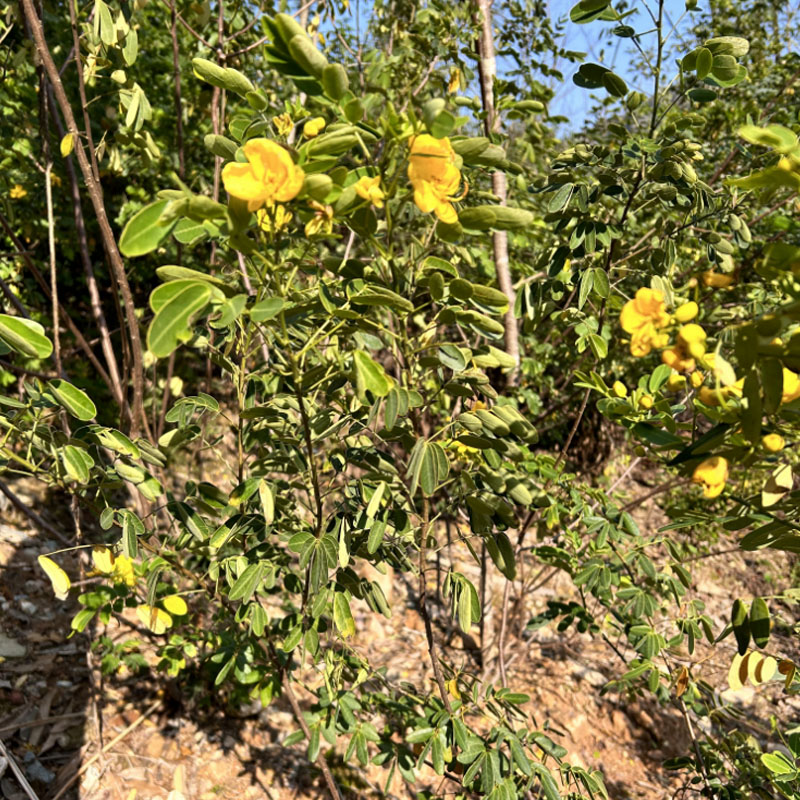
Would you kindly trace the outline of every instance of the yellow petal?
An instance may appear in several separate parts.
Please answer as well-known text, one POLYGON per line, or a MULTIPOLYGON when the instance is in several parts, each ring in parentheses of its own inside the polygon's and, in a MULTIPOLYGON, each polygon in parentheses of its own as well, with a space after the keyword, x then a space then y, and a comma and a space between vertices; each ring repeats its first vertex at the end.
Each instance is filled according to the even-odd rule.
POLYGON ((172 595, 163 597, 161 601, 165 609, 174 616, 184 616, 188 611, 188 606, 182 597, 178 595, 172 595))
POLYGON ((458 220, 457 212, 452 204, 448 202, 439 202, 435 209, 436 217, 445 224, 456 224, 458 220))
POLYGON ((420 211, 424 213, 430 213, 435 210, 439 202, 431 184, 426 181, 421 181, 414 185, 414 201, 420 211))
POLYGON ((113 573, 115 559, 111 549, 107 547, 99 546, 92 549, 92 559, 95 569, 105 574, 113 573))
POLYGON ((145 604, 137 606, 137 615, 141 623, 148 629, 157 634, 162 634, 172 626, 172 619, 168 613, 161 609, 145 604))
POLYGON ((249 203, 257 203, 257 207, 263 205, 267 198, 264 182, 258 179, 251 165, 231 162, 225 165, 222 172, 223 183, 227 192, 232 196, 238 199, 247 201, 249 203))
POLYGON ((40 566, 50 579, 55 596, 61 600, 66 598, 71 587, 71 582, 66 572, 57 564, 51 559, 45 556, 38 556, 38 562, 40 566))
POLYGON ((288 153, 283 151, 289 162, 286 168, 286 173, 283 181, 275 193, 274 198, 280 202, 287 202, 295 198, 302 189, 305 177, 303 169, 292 162, 288 153))

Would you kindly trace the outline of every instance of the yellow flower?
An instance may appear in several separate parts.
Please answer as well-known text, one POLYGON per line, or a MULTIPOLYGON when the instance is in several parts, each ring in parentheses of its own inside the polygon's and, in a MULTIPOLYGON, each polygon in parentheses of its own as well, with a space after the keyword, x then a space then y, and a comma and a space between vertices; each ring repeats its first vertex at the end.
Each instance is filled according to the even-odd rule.
POLYGON ((694 483, 702 484, 704 496, 708 498, 713 498, 722 493, 729 475, 728 464, 727 460, 723 457, 715 457, 717 456, 706 459, 695 468, 692 479, 694 483))
POLYGON ((307 138, 311 139, 319 135, 325 127, 326 123, 325 119, 322 117, 317 117, 305 123, 303 127, 303 135, 307 138))
POLYGON ((452 201, 460 199, 466 194, 466 188, 460 196, 456 196, 461 180, 461 174, 456 164, 456 155, 448 138, 437 139, 430 135, 425 134, 414 137, 411 141, 411 150, 409 158, 408 177, 414 190, 414 202, 422 213, 434 212, 439 220, 447 224, 454 224, 459 220, 452 201))
POLYGON ((10 190, 9 195, 11 199, 20 199, 24 197, 28 194, 27 190, 20 184, 15 184, 10 190))
POLYGON ((701 402, 708 406, 717 406, 721 404, 721 397, 722 393, 705 386, 700 386, 698 393, 698 397, 701 402))
POLYGON ((124 583, 128 586, 133 587, 136 583, 136 577, 134 571, 134 566, 132 560, 123 555, 115 556, 109 548, 103 546, 93 547, 92 556, 92 560, 96 570, 101 573, 110 576, 115 583, 124 583))
POLYGON ((622 398, 626 397, 628 393, 627 387, 620 381, 615 381, 612 387, 612 390, 615 396, 622 398))
POLYGON ((666 385, 667 390, 671 392, 677 393, 685 388, 686 380, 685 376, 673 371, 667 380, 666 385))
POLYGON ((379 208, 383 208, 385 195, 380 186, 380 176, 375 177, 363 176, 354 184, 354 189, 359 196, 379 208))
POLYGON ((225 165, 222 174, 223 182, 228 193, 235 198, 246 201, 250 211, 279 202, 287 202, 295 198, 302 188, 304 180, 304 172, 299 166, 295 165, 288 151, 272 140, 260 138, 248 141, 242 148, 248 160, 247 164, 232 162, 225 165))
POLYGON ((699 311, 697 303, 693 301, 688 302, 683 304, 676 309, 674 314, 675 318, 678 322, 685 323, 689 322, 697 316, 699 311))
POLYGON ((291 117, 287 112, 273 118, 272 121, 273 125, 280 136, 288 136, 294 127, 294 123, 291 117))
POLYGON ((776 453, 781 451, 785 445, 785 441, 783 437, 775 432, 762 437, 762 445, 764 449, 771 453, 776 453))
POLYGON ((697 388, 701 386, 704 380, 704 376, 702 372, 696 371, 691 374, 690 379, 693 387, 697 388))
POLYGON ((652 408, 654 404, 654 400, 652 396, 648 394, 640 396, 639 402, 639 406, 644 409, 648 410, 652 408))
POLYGON ((638 289, 634 298, 625 304, 620 314, 620 323, 624 331, 631 334, 630 349, 633 356, 640 357, 648 355, 653 348, 659 348, 665 346, 668 340, 666 334, 658 333, 659 329, 666 327, 671 321, 665 307, 663 294, 659 291, 644 287, 638 289))
POLYGON ((722 273, 718 273, 712 270, 709 270, 702 273, 702 278, 704 285, 710 288, 727 288, 733 285, 736 282, 732 276, 722 273))
POLYGON ((315 215, 305 224, 305 236, 310 237, 320 234, 327 234, 331 233, 333 225, 333 208, 329 205, 323 205, 315 201, 311 201, 310 205, 315 209, 315 215))
POLYGON ((797 374, 786 368, 783 368, 783 380, 782 403, 789 403, 800 397, 800 378, 797 374))
POLYGON ((672 348, 667 349, 662 352, 662 362, 679 372, 686 372, 694 369, 696 359, 702 358, 705 353, 705 343, 707 336, 704 330, 698 324, 690 323, 680 329, 675 343, 672 348))
POLYGON ((461 73, 460 69, 456 67, 452 67, 450 71, 450 76, 447 89, 448 94, 453 94, 460 88, 461 82, 461 73))
POLYGON ((257 221, 260 228, 268 233, 275 233, 280 231, 287 227, 290 223, 293 215, 282 205, 276 204, 266 208, 258 209, 256 213, 257 221))

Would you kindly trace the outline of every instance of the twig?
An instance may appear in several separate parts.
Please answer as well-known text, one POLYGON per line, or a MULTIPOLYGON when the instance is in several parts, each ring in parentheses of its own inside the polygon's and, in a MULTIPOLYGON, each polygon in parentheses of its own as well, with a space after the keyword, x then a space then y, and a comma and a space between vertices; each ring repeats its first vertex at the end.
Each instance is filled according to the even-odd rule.
MULTIPOLYGON (((482 102, 485 115, 484 125, 486 134, 489 138, 500 129, 500 117, 495 106, 494 91, 494 82, 496 75, 496 62, 493 35, 491 8, 491 0, 478 0, 478 10, 481 17, 481 31, 478 42, 478 62, 482 102)), ((508 234, 506 230, 495 230, 492 235, 494 261, 499 287, 508 300, 508 308, 504 315, 504 341, 506 353, 513 358, 516 366, 508 375, 509 383, 516 384, 519 376, 520 352, 518 323, 514 314, 515 300, 515 293, 509 267, 508 234)), ((507 199, 507 186, 505 172, 496 169, 492 174, 492 189, 501 206, 505 206, 507 199)))
POLYGON ((7 761, 21 786, 31 800, 40 800, 14 759, 0 739, 0 752, 7 761))
MULTIPOLYGON (((100 334, 100 343, 108 370, 111 393, 122 412, 123 419, 127 414, 126 400, 120 377, 119 368, 102 304, 89 250, 88 240, 80 195, 80 189, 71 154, 64 161, 69 181, 75 226, 78 237, 79 249, 89 292, 90 306, 100 334)), ((47 85, 50 112, 58 131, 59 138, 63 139, 65 132, 62 122, 56 111, 51 87, 47 85)))
POLYGON ((75 543, 68 539, 57 529, 45 520, 36 512, 25 504, 8 486, 4 481, 0 480, 0 492, 7 497, 10 502, 20 511, 28 517, 37 525, 48 533, 56 538, 63 544, 68 547, 72 547, 75 543))
POLYGON ((128 329, 128 336, 133 358, 132 382, 133 386, 133 398, 129 432, 134 438, 139 435, 140 427, 149 428, 143 409, 143 391, 144 387, 143 354, 134 300, 123 262, 107 214, 100 185, 96 179, 86 154, 74 114, 45 37, 41 22, 31 0, 20 0, 29 31, 52 87, 67 128, 73 137, 75 154, 92 203, 105 250, 112 267, 112 273, 120 290, 125 308, 125 318, 128 329))
MULTIPOLYGON (((291 706, 294 715, 305 735, 310 742, 311 734, 288 677, 284 671, 282 680, 284 691, 291 706)), ((332 800, 341 800, 342 796, 323 754, 321 749, 317 756, 316 762, 322 773, 332 800)))
MULTIPOLYGON (((113 384, 108 374, 100 362, 83 335, 62 304, 59 308, 60 314, 72 334, 109 389, 113 393, 113 384)), ((23 254, 23 260, 38 284, 47 297, 50 298, 50 289, 47 282, 29 255, 23 254)), ((9 238, 16 244, 20 241, 5 216, 0 210, 0 224, 5 230, 9 238)), ((23 315, 28 317, 27 312, 23 315)))
POLYGON ((452 709, 439 662, 438 653, 433 633, 430 615, 427 606, 426 568, 427 540, 430 530, 430 508, 428 498, 423 498, 423 504, 422 525, 420 530, 419 561, 418 604, 419 610, 424 622, 428 648, 434 674, 442 701, 448 713, 452 716, 452 709))
POLYGON ((161 705, 162 701, 160 698, 154 702, 144 713, 109 742, 80 767, 77 771, 58 791, 50 800, 59 800, 90 766, 119 742, 134 730, 161 705))
POLYGON ((76 718, 87 717, 87 711, 79 711, 65 714, 52 716, 26 721, 22 721, 15 724, 0 727, 0 734, 14 732, 19 730, 37 727, 46 724, 76 718))

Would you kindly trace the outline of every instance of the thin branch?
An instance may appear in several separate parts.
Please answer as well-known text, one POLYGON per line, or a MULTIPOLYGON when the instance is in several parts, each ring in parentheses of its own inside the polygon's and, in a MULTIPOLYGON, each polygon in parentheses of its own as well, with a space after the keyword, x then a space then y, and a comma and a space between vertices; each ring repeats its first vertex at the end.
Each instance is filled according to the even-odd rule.
POLYGON ((20 0, 31 36, 49 79, 68 131, 73 135, 76 156, 94 209, 105 250, 111 263, 112 272, 120 290, 125 308, 125 315, 133 360, 132 380, 133 386, 133 397, 130 419, 130 433, 135 439, 142 425, 149 428, 143 409, 143 394, 144 384, 141 340, 134 301, 122 259, 106 211, 100 186, 94 175, 81 140, 73 111, 44 35, 42 24, 33 5, 33 0, 20 0))
MULTIPOLYGON (((286 672, 282 670, 282 683, 284 691, 297 721, 304 733, 307 740, 310 741, 311 737, 311 732, 306 722, 286 672)), ((321 749, 316 757, 316 762, 322 773, 332 800, 342 800, 342 796, 321 749)))
MULTIPOLYGON (((88 240, 77 175, 74 166, 72 155, 63 160, 69 181, 75 226, 78 237, 79 249, 89 292, 90 307, 100 335, 100 342, 111 383, 110 387, 112 395, 120 408, 124 419, 127 413, 125 392, 122 385, 117 358, 112 345, 110 333, 103 308, 89 250, 88 240)), ((65 134, 63 124, 56 110, 51 88, 48 84, 47 91, 50 99, 49 108, 61 139, 65 134)))
MULTIPOLYGON (((500 117, 495 106, 494 85, 497 70, 493 34, 491 7, 491 0, 478 0, 478 10, 481 17, 481 31, 478 42, 478 61, 482 102, 485 115, 485 126, 486 136, 490 138, 500 129, 500 117)), ((505 348, 507 354, 513 358, 516 366, 509 375, 509 382, 516 383, 519 376, 520 352, 518 323, 514 311, 516 297, 510 273, 507 230, 496 230, 492 235, 494 259, 498 285, 507 298, 509 306, 504 316, 505 348)), ((507 185, 505 173, 496 169, 492 174, 493 193, 498 198, 500 205, 505 206, 507 201, 507 185)))
POLYGON ((36 512, 25 504, 8 486, 4 481, 0 480, 0 491, 16 508, 30 519, 40 528, 57 539, 67 547, 71 547, 75 544, 68 539, 57 529, 52 525, 46 521, 36 512))

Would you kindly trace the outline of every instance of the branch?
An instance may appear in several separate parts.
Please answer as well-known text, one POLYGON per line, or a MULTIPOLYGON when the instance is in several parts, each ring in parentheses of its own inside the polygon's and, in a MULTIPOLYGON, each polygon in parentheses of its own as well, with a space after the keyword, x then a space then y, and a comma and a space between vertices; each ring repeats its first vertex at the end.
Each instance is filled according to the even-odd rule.
POLYGON ((94 175, 83 145, 73 112, 57 69, 46 41, 42 25, 31 0, 21 0, 22 9, 39 57, 45 69, 68 130, 73 135, 76 157, 95 212, 104 247, 110 261, 113 275, 118 285, 125 308, 125 315, 133 360, 132 378, 133 388, 133 399, 130 420, 130 433, 135 439, 139 434, 140 426, 149 427, 143 411, 143 396, 144 380, 141 339, 135 312, 135 305, 121 256, 104 205, 101 188, 94 175))
MULTIPOLYGON (((485 129, 487 137, 491 138, 499 129, 500 119, 495 107, 494 96, 494 80, 496 76, 496 62, 493 35, 491 9, 491 0, 478 0, 478 7, 481 18, 481 32, 478 44, 480 81, 482 102, 485 113, 485 129)), ((518 324, 514 315, 515 293, 510 273, 507 230, 493 232, 493 253, 499 287, 508 299, 509 307, 504 316, 505 340, 505 351, 514 359, 516 366, 509 376, 510 383, 517 383, 519 376, 520 353, 518 324)), ((506 206, 507 194, 506 174, 499 170, 492 173, 493 194, 498 197, 500 205, 506 206)))

